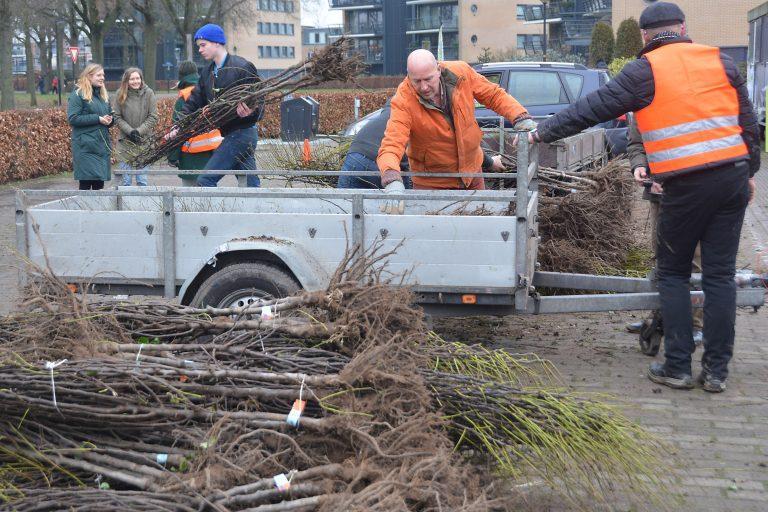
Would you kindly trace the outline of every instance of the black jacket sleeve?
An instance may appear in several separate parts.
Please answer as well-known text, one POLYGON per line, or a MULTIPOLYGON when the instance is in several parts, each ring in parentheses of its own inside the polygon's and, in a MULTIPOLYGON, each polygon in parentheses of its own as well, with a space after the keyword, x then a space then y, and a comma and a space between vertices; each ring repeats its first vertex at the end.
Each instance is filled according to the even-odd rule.
POLYGON ((731 85, 737 90, 739 103, 739 124, 742 129, 742 135, 749 152, 750 176, 753 176, 760 168, 761 151, 760 134, 758 121, 752 103, 751 103, 745 81, 731 57, 721 52, 721 60, 731 85))
POLYGON ((550 142, 574 135, 596 124, 617 118, 626 113, 642 109, 651 103, 654 93, 653 74, 648 59, 641 58, 627 64, 619 75, 597 90, 591 93, 557 114, 545 120, 538 125, 538 134, 543 142, 550 142))

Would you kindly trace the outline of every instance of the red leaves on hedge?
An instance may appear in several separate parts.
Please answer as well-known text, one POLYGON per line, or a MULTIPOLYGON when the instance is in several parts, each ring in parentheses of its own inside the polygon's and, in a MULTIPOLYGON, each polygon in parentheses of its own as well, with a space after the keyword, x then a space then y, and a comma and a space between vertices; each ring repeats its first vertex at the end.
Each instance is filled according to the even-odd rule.
MULTIPOLYGON (((65 108, 51 108, 45 109, 15 110, 0 112, 0 184, 72 171, 72 158, 70 146, 71 129, 67 121, 65 108)), ((339 133, 354 119, 354 97, 361 98, 361 117, 383 106, 387 98, 393 94, 394 90, 372 92, 351 91, 337 92, 313 92, 309 94, 320 103, 319 132, 325 134, 339 133)), ((268 104, 264 117, 259 126, 260 138, 278 138, 280 134, 280 103, 268 104)), ((176 98, 163 98, 158 101, 159 120, 155 130, 159 133, 166 133, 171 125, 171 115, 176 98)), ((117 133, 117 128, 112 128, 113 143, 117 133)))
POLYGON ((37 110, 15 110, 0 112, 0 184, 16 180, 23 180, 72 170, 70 145, 71 131, 64 109, 41 109, 37 110))

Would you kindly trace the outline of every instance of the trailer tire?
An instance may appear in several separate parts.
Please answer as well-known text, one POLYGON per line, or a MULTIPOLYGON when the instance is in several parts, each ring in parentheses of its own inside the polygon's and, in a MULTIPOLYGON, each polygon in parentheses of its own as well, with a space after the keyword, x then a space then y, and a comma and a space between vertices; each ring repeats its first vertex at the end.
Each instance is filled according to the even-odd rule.
POLYGON ((190 305, 194 307, 204 307, 209 306, 225 308, 229 307, 244 306, 258 299, 271 297, 278 298, 289 296, 300 290, 301 286, 285 271, 273 265, 263 262, 247 262, 227 265, 216 272, 205 280, 195 294, 190 305))

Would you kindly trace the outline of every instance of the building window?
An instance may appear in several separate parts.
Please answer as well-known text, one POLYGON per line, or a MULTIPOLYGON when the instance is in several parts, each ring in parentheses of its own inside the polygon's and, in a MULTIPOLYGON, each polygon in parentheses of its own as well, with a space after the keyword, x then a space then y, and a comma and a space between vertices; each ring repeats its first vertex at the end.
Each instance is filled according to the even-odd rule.
POLYGON ((525 6, 523 5, 517 5, 516 10, 516 14, 517 20, 525 21, 525 6))
POLYGON ((258 55, 260 59, 263 58, 264 58, 264 46, 258 46, 258 55))

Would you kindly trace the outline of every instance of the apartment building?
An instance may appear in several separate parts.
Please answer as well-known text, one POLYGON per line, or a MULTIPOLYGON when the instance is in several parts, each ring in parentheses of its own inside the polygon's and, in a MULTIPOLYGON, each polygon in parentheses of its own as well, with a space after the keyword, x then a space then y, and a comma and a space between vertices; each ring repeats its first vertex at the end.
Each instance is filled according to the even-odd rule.
MULTIPOLYGON (((355 49, 363 55, 372 74, 404 74, 407 54, 416 48, 425 48, 437 54, 439 36, 442 28, 444 59, 449 60, 457 59, 475 63, 486 50, 508 54, 522 54, 541 51, 543 38, 541 3, 535 0, 514 1, 509 0, 330 0, 331 8, 343 11, 343 33, 354 40, 355 49)), ((551 27, 554 21, 550 19, 547 25, 551 27)), ((573 4, 584 0, 570 0, 573 4)))
POLYGON ((302 58, 306 60, 315 52, 329 44, 336 37, 342 34, 342 27, 322 27, 302 26, 302 58))
MULTIPOLYGON (((738 62, 746 61, 749 36, 748 12, 762 4, 765 0, 719 0, 715 1, 689 0, 674 0, 686 14, 686 22, 688 33, 695 42, 720 47, 738 62)), ((650 2, 646 0, 613 0, 613 26, 615 31, 622 20, 632 17, 638 20, 642 11, 650 2)))
POLYGON ((253 62, 263 78, 270 77, 302 61, 302 37, 300 9, 300 0, 253 0, 256 4, 258 14, 252 22, 238 24, 235 30, 230 31, 231 36, 228 46, 232 52, 253 62))

